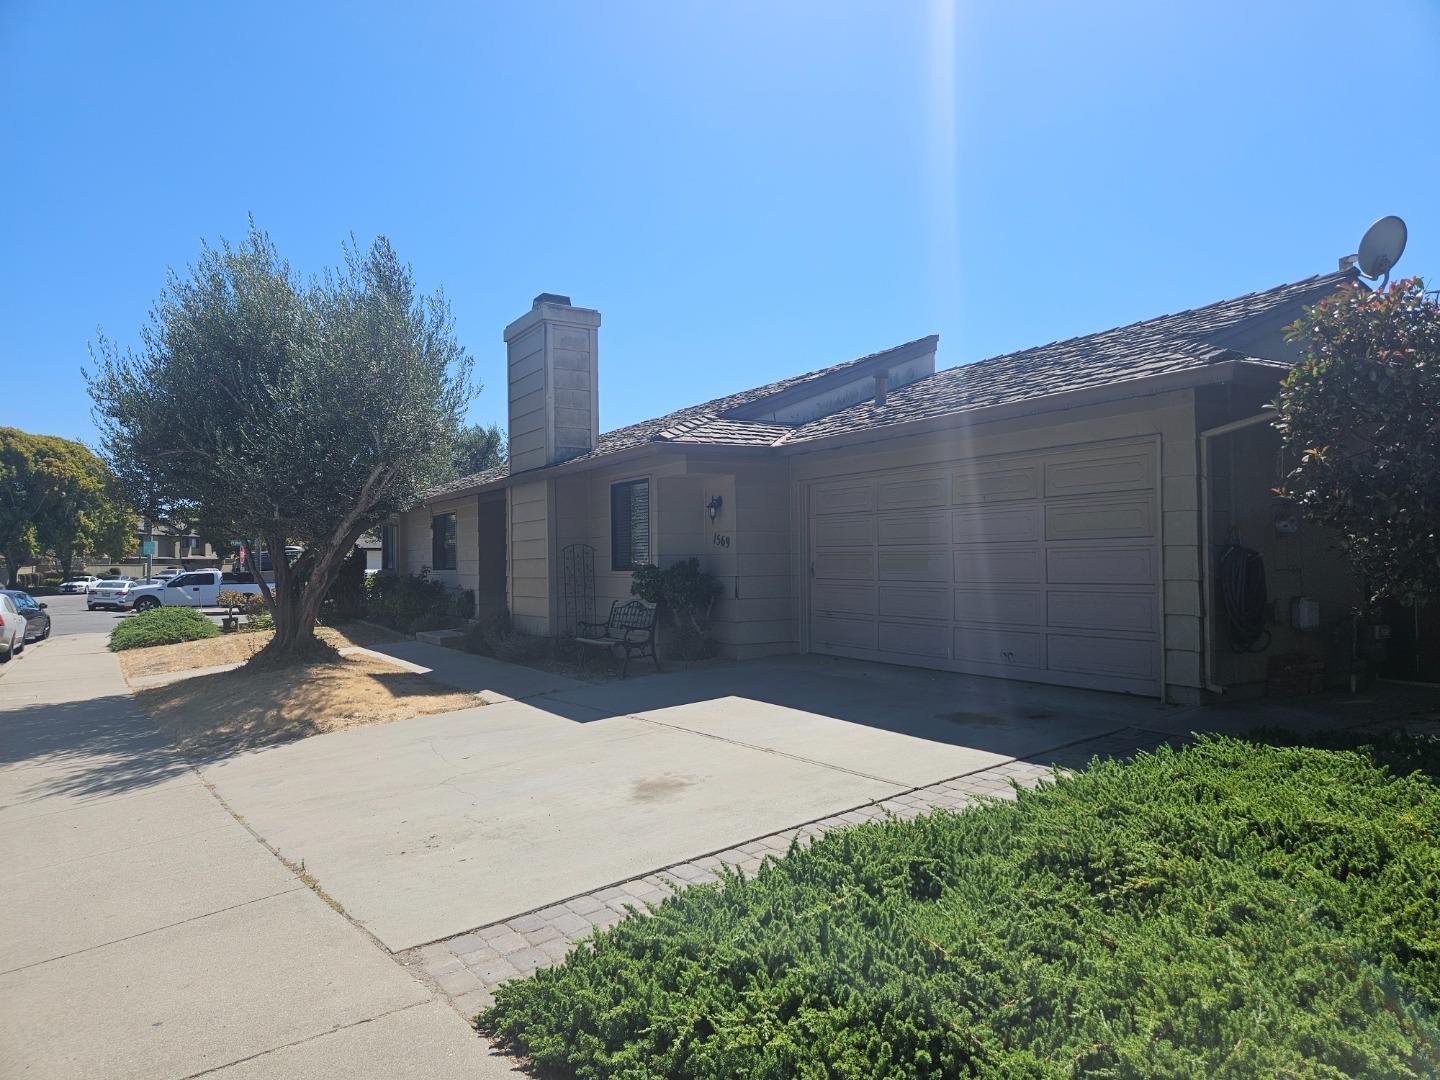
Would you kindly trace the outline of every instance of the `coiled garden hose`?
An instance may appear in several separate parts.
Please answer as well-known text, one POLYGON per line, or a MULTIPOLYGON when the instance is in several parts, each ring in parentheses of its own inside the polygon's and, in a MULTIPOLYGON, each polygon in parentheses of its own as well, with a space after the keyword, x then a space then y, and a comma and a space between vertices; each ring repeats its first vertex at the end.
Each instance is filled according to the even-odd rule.
POLYGON ((1232 542, 1222 550, 1218 563, 1218 577, 1231 645, 1238 652, 1262 652, 1269 646, 1272 636, 1265 626, 1269 606, 1263 557, 1258 552, 1232 542))

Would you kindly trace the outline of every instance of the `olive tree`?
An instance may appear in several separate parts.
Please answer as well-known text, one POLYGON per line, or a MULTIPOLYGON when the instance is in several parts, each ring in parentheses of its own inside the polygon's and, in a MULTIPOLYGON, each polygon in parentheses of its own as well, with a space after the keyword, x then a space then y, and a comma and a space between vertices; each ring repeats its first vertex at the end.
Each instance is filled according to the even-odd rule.
POLYGON ((1407 279, 1375 293, 1359 285, 1349 286, 1312 308, 1291 328, 1292 337, 1304 344, 1304 357, 1283 380, 1275 406, 1277 427, 1295 463, 1283 482, 1282 492, 1301 507, 1306 517, 1338 531, 1354 568, 1373 601, 1392 598, 1411 605, 1440 593, 1440 309, 1418 279, 1407 279))
POLYGON ((418 296, 410 273, 382 236, 365 251, 347 245, 343 267, 305 282, 278 256, 269 236, 252 226, 244 244, 207 246, 187 275, 172 273, 134 350, 122 350, 103 338, 93 351, 98 366, 89 384, 108 452, 122 476, 132 477, 154 503, 182 507, 245 538, 259 540, 273 554, 274 584, 259 582, 277 631, 259 657, 270 662, 310 659, 328 652, 313 634, 316 618, 329 587, 360 536, 412 502, 449 467, 452 440, 470 395, 470 358, 454 337, 451 315, 443 295, 418 296), (304 548, 292 563, 282 557, 288 544, 304 548))

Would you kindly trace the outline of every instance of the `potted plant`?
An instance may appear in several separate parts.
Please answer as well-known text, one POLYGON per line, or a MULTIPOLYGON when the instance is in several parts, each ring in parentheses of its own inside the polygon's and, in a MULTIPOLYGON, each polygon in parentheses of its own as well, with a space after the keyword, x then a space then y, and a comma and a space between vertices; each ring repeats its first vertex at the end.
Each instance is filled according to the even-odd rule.
POLYGON ((245 594, 232 590, 223 590, 218 597, 218 602, 225 610, 225 614, 222 620, 222 630, 228 633, 237 631, 239 624, 238 612, 246 607, 249 597, 245 594))

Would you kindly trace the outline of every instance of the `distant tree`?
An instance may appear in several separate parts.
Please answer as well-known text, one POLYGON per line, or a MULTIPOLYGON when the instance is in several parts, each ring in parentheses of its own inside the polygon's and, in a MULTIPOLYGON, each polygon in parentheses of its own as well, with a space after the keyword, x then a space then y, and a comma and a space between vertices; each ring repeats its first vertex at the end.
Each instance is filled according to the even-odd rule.
POLYGON ((507 455, 504 434, 496 423, 486 426, 478 424, 462 427, 456 434, 451 472, 456 478, 484 471, 505 462, 507 455))
POLYGON ((80 443, 55 436, 33 435, 14 428, 0 428, 0 551, 6 558, 8 584, 14 586, 21 565, 48 551, 61 561, 68 578, 75 555, 123 553, 131 530, 132 515, 111 472, 97 455, 80 443))
POLYGON ((258 658, 264 663, 334 656, 314 635, 315 618, 343 562, 361 535, 410 505, 448 469, 453 438, 469 396, 470 359, 454 337, 450 311, 442 296, 417 296, 410 272, 382 236, 364 253, 347 245, 344 268, 307 284, 279 257, 267 235, 252 226, 244 245, 207 246, 187 276, 173 274, 152 313, 138 352, 122 351, 105 339, 94 349, 98 367, 90 383, 109 453, 122 476, 133 478, 156 507, 194 507, 205 521, 226 526, 234 537, 260 542, 273 554, 274 588, 260 584, 277 632, 258 658), (292 564, 281 555, 291 543, 305 550, 292 564))
POLYGON ((1420 279, 1406 279, 1375 293, 1357 284, 1314 306, 1291 329, 1291 337, 1304 345, 1304 359, 1284 378, 1276 403, 1276 423, 1286 447, 1299 457, 1283 483, 1282 492, 1299 505, 1307 518, 1338 530, 1356 573, 1374 601, 1390 598, 1412 605, 1440 593, 1440 307, 1427 295, 1420 279))

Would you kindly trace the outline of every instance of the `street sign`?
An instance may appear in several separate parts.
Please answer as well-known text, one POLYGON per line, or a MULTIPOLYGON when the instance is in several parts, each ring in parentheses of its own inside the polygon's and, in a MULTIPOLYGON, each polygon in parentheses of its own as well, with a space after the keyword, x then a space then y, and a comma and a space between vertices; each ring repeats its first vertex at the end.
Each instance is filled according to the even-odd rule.
POLYGON ((156 541, 152 540, 144 540, 142 543, 142 554, 148 557, 154 556, 156 552, 156 541))

